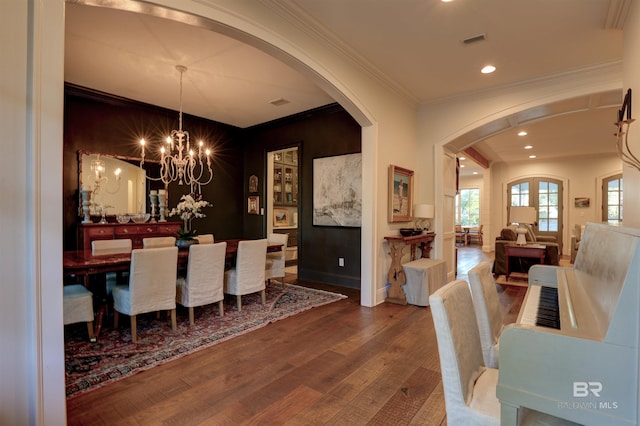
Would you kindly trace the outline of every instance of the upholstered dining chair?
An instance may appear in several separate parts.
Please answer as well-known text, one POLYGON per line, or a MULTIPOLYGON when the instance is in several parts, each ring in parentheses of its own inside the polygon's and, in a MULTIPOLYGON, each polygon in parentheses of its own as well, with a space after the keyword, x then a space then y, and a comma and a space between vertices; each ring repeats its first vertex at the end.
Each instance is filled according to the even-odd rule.
POLYGON ((262 303, 266 304, 265 277, 266 251, 268 243, 266 238, 257 240, 245 240, 238 243, 237 257, 235 266, 225 272, 224 289, 224 293, 237 296, 237 305, 238 311, 241 311, 241 296, 253 293, 260 292, 261 294, 262 303))
POLYGON ((213 244, 214 242, 214 235, 212 234, 203 234, 195 237, 198 241, 199 244, 213 244))
POLYGON ((190 324, 194 325, 194 307, 206 305, 218 302, 220 316, 224 315, 223 301, 224 297, 224 271, 226 252, 226 242, 211 244, 196 244, 189 247, 188 263, 186 276, 178 278, 176 286, 176 302, 188 308, 190 324))
POLYGON ((92 293, 81 284, 63 285, 63 323, 64 325, 82 322, 86 322, 89 338, 92 343, 96 341, 93 324, 94 319, 93 300, 92 293))
MULTIPOLYGON (((501 404, 496 395, 498 379, 498 369, 486 367, 483 360, 480 338, 472 299, 468 284, 465 280, 457 280, 449 283, 439 289, 429 297, 438 346, 447 418, 447 423, 451 425, 500 425, 501 404)), ((518 411, 518 425, 576 425, 574 423, 521 407, 518 411)))
POLYGON ((118 285, 113 289, 114 309, 114 328, 118 327, 119 312, 130 316, 132 341, 137 343, 136 322, 136 315, 144 313, 165 310, 170 310, 172 329, 176 331, 176 288, 178 248, 175 246, 149 249, 134 249, 131 254, 129 285, 118 285))
POLYGON ((176 245, 176 238, 172 236, 168 236, 164 237, 151 237, 143 238, 143 248, 154 248, 167 247, 171 247, 176 245))
POLYGON ((285 289, 285 269, 288 234, 272 233, 268 237, 268 244, 282 244, 282 248, 280 251, 267 253, 266 258, 267 259, 265 271, 265 276, 269 285, 272 278, 281 278, 282 282, 282 288, 285 289))
MULTIPOLYGON (((92 256, 101 256, 128 253, 132 251, 132 239, 109 239, 107 240, 94 240, 91 242, 92 252, 92 256)), ((118 273, 114 272, 108 272, 105 274, 106 284, 106 293, 107 295, 111 294, 112 288, 118 283, 118 273)), ((128 274, 125 271, 124 273, 120 273, 124 280, 128 274)))
POLYGON ((469 285, 479 330, 480 340, 485 364, 489 367, 494 368, 498 368, 499 362, 499 338, 504 326, 497 293, 495 280, 491 271, 491 265, 487 262, 482 262, 477 265, 468 271, 469 285))

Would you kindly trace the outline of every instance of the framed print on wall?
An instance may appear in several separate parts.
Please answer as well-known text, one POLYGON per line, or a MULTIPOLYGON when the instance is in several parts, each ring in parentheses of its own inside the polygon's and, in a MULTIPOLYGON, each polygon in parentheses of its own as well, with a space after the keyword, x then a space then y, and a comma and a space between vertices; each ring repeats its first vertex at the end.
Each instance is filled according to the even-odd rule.
POLYGON ((248 214, 259 214, 259 196, 249 196, 248 199, 248 214))
POLYGON ((388 205, 388 222, 407 222, 412 220, 411 214, 413 203, 413 171, 396 166, 390 164, 389 171, 389 185, 388 192, 389 196, 388 205))
POLYGON ((362 153, 350 154, 313 159, 313 226, 361 227, 362 218, 362 153))

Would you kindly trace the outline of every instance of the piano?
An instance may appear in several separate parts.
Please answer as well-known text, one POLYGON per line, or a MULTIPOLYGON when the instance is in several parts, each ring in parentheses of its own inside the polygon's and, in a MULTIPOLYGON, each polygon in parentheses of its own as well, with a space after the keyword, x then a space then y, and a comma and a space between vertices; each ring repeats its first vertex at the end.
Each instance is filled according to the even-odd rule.
POLYGON ((529 271, 529 285, 517 321, 504 329, 500 338, 500 355, 499 378, 496 393, 501 403, 501 425, 516 425, 518 407, 525 407, 584 425, 638 425, 639 369, 638 342, 640 330, 640 230, 588 222, 575 261, 572 268, 536 264, 529 271))

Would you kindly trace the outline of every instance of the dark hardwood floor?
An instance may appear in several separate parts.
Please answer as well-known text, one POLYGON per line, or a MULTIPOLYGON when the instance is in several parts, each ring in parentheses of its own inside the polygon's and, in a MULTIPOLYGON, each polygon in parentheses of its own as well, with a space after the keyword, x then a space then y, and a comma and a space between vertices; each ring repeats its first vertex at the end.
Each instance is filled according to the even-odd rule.
MULTIPOLYGON (((249 424, 272 425, 446 425, 446 417, 435 334, 429 308, 384 303, 372 309, 359 306, 359 291, 311 283, 298 283, 348 295, 347 299, 311 310, 166 364, 68 400, 67 411, 69 425, 148 425, 152 424, 181 425, 232 425, 249 424)), ((498 286, 505 322, 512 322, 520 309, 524 288, 498 286)), ((459 250, 459 277, 466 278, 466 271, 482 260, 488 260, 478 248, 466 247, 459 250)))

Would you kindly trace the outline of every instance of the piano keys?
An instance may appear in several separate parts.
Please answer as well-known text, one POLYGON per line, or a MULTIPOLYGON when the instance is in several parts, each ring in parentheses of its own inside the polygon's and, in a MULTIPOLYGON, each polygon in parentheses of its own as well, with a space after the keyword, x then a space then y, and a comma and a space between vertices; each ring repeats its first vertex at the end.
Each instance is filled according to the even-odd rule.
POLYGON ((534 265, 529 272, 529 286, 517 322, 505 328, 500 337, 500 369, 497 395, 501 402, 501 425, 516 425, 517 407, 526 407, 585 425, 638 425, 639 387, 638 339, 640 332, 640 230, 588 223, 573 268, 544 265, 534 265), (551 293, 550 300, 555 303, 557 294, 557 309, 540 308, 541 302, 548 298, 546 293, 551 293))

